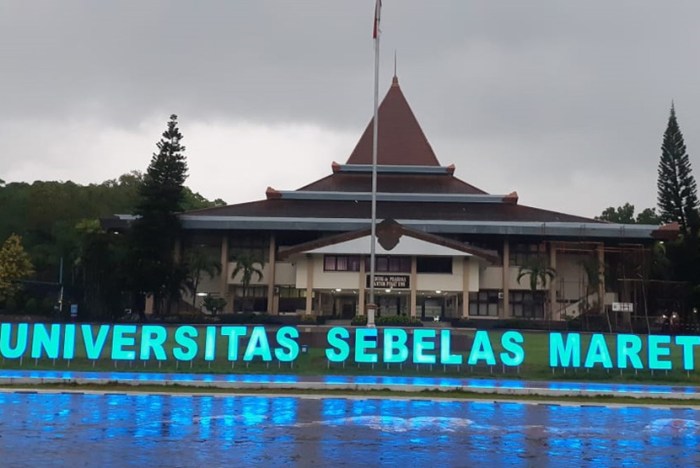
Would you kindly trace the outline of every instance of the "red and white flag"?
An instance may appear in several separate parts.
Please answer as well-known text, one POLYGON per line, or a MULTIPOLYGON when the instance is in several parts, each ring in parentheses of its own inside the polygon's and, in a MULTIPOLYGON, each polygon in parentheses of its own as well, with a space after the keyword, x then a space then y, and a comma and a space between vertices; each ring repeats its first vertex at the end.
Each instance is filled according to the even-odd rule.
POLYGON ((378 36, 380 32, 380 18, 381 4, 381 0, 376 0, 375 11, 373 30, 373 39, 377 39, 378 36))

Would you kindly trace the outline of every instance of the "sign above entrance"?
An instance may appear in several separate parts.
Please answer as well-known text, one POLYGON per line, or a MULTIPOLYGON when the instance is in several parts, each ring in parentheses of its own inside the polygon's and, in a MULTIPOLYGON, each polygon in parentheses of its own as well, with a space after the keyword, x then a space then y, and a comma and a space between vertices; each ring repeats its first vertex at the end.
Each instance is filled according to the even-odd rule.
MULTIPOLYGON (((393 289, 410 289, 410 275, 375 275, 374 288, 393 289)), ((370 288, 370 275, 368 274, 366 278, 366 287, 370 288)))
POLYGON ((616 302, 612 302, 612 310, 616 312, 633 312, 634 308, 633 303, 616 302))

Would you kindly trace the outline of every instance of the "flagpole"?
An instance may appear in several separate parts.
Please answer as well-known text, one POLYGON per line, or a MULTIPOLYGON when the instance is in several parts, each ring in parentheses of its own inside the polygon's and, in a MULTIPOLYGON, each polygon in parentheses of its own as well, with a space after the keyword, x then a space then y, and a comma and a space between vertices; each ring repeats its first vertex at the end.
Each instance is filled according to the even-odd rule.
POLYGON ((374 93, 374 107, 373 130, 372 153, 372 177, 371 200, 371 230, 370 261, 370 280, 369 303, 367 309, 367 327, 375 327, 375 311, 377 307, 375 300, 375 274, 376 268, 375 264, 376 228, 376 210, 377 176, 378 129, 378 90, 379 72, 380 18, 381 0, 377 0, 375 7, 374 39, 375 43, 374 93))

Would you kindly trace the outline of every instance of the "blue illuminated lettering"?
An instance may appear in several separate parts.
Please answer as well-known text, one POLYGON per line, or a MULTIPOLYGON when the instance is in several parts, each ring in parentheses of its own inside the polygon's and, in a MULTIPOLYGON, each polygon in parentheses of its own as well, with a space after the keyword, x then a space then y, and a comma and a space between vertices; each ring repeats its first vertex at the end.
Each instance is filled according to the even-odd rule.
POLYGON ((11 346, 12 330, 12 325, 8 323, 3 323, 0 327, 0 353, 4 358, 11 359, 20 358, 25 352, 27 348, 28 336, 29 325, 25 323, 17 324, 16 343, 14 347, 11 346))
POLYGON ((700 336, 676 336, 675 341, 676 345, 683 347, 683 366, 684 370, 694 370, 694 353, 693 346, 700 345, 700 336))
POLYGON ((440 363, 444 365, 461 365, 463 362, 463 356, 459 354, 451 354, 451 335, 450 330, 441 330, 440 335, 440 363))
POLYGON ((73 324, 69 324, 65 326, 63 346, 63 358, 69 360, 74 358, 75 354, 75 346, 76 326, 73 324))
POLYGON ((621 369, 627 368, 628 360, 634 369, 642 369, 643 365, 640 356, 642 348, 642 341, 639 336, 628 334, 619 334, 617 337, 617 367, 621 369))
POLYGON ((604 368, 612 368, 612 362, 611 358, 604 335, 598 334, 592 334, 584 365, 587 368, 592 368, 598 363, 602 364, 604 368))
POLYGON ((561 333, 554 332, 550 334, 549 353, 550 367, 557 367, 561 366, 566 367, 571 366, 576 367, 580 367, 581 363, 580 334, 576 333, 571 333, 566 336, 565 343, 561 333))
POLYGON ((297 341, 299 337, 299 333, 297 329, 289 326, 285 326, 280 328, 277 332, 276 337, 277 344, 281 347, 275 349, 275 358, 282 362, 292 362, 299 356, 299 345, 297 341))
MULTIPOLYGON (((113 329, 112 346, 112 353, 111 355, 113 360, 124 360, 131 361, 135 360, 136 356, 135 350, 126 350, 125 347, 135 347, 135 336, 137 332, 137 327, 134 325, 115 325, 113 329)), ((143 355, 140 359, 144 360, 143 355)))
POLYGON ((215 359, 216 347, 216 327, 208 326, 206 327, 205 344, 205 354, 204 359, 207 361, 212 361, 215 359))
POLYGON ((521 333, 516 331, 505 331, 501 337, 501 345, 504 350, 500 355, 501 362, 506 366, 513 366, 513 367, 521 365, 525 357, 525 353, 523 347, 520 345, 525 341, 521 333))
POLYGON ((182 326, 177 328, 174 336, 174 340, 179 345, 173 348, 173 357, 179 361, 190 361, 195 358, 198 350, 198 345, 195 339, 198 335, 198 330, 192 326, 182 326))
POLYGON ((51 324, 49 333, 45 324, 34 324, 33 331, 31 357, 36 359, 42 357, 42 349, 48 358, 53 359, 58 358, 61 327, 60 324, 51 324))
POLYGON ((253 328, 245 353, 243 357, 244 361, 252 361, 254 357, 258 356, 262 358, 263 361, 268 362, 272 360, 271 352, 266 333, 265 327, 261 326, 257 326, 253 328))
POLYGON ((357 328, 355 336, 355 361, 359 363, 375 363, 378 361, 378 357, 376 353, 369 353, 368 349, 376 349, 377 345, 377 328, 357 328))
POLYGON ((489 337, 488 332, 481 330, 475 333, 473 344, 469 354, 468 361, 468 365, 477 365, 479 360, 484 360, 487 365, 495 365, 496 363, 495 357, 489 337))
POLYGON ((325 352, 327 359, 332 362, 344 362, 349 356, 350 352, 350 348, 347 341, 349 338, 349 334, 348 330, 342 327, 332 327, 327 334, 327 343, 332 348, 327 348, 325 352))
POLYGON ((662 345, 667 345, 671 343, 671 337, 667 335, 649 335, 647 344, 648 350, 648 364, 650 369, 657 370, 668 370, 672 368, 672 365, 670 361, 662 360, 659 358, 670 355, 670 349, 662 345))
POLYGON ((247 333, 247 327, 243 326, 225 326, 221 328, 221 336, 228 336, 228 355, 227 359, 230 361, 238 361, 239 338, 245 336, 247 333))
POLYGON ((409 353, 407 345, 408 336, 405 330, 402 329, 386 328, 383 334, 384 339, 383 356, 383 361, 386 363, 403 363, 408 359, 409 353))
POLYGON ((166 354, 163 346, 167 338, 167 331, 163 326, 155 325, 146 325, 142 327, 140 354, 140 360, 149 360, 152 352, 157 360, 166 360, 166 354))
POLYGON ((100 357, 110 329, 110 325, 99 325, 97 328, 98 332, 96 338, 93 334, 92 326, 88 324, 83 324, 81 327, 81 331, 85 348, 87 359, 95 360, 100 357))
POLYGON ((433 354, 426 354, 426 351, 431 351, 435 350, 435 344, 436 330, 432 329, 415 329, 413 335, 413 362, 416 364, 434 364, 436 361, 436 356, 433 354))

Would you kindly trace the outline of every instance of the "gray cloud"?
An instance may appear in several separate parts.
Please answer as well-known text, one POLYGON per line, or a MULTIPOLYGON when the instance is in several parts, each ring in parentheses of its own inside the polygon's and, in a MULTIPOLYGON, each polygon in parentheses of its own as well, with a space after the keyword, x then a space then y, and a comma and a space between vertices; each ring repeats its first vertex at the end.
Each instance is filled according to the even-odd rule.
MULTIPOLYGON (((517 189, 525 203, 592 216, 607 206, 631 201, 639 208, 655 205, 656 166, 671 99, 675 98, 680 122, 695 168, 700 164, 700 98, 697 54, 700 6, 696 1, 602 0, 574 3, 555 0, 519 1, 453 1, 383 0, 381 94, 387 90, 393 70, 393 51, 398 50, 398 71, 403 90, 443 164, 456 163, 457 175, 491 192, 517 189)), ((265 126, 312 125, 345 140, 350 133, 359 136, 371 115, 373 58, 371 35, 373 1, 235 1, 191 2, 179 1, 108 2, 68 1, 3 2, 0 6, 0 160, 13 177, 53 178, 66 176, 52 171, 60 152, 45 150, 67 124, 66 136, 77 138, 76 126, 98 133, 101 123, 118 147, 120 131, 142 136, 142 123, 161 114, 163 123, 172 111, 194 124, 230 122, 265 126), (25 148, 31 129, 16 130, 20 123, 38 123, 37 129, 57 127, 50 140, 37 133, 31 152, 25 148), (51 156, 42 169, 42 152, 51 156)), ((72 141, 66 160, 76 161, 75 178, 89 181, 91 173, 81 173, 79 145, 72 141)), ((261 195, 268 181, 263 167, 259 173, 246 175, 259 181, 261 195)), ((142 156, 127 159, 144 169, 153 145, 142 156)), ((301 174, 290 177, 288 188, 308 182, 301 174)), ((238 202, 235 193, 217 195, 238 202)), ((194 141, 194 147, 209 147, 194 141)))

